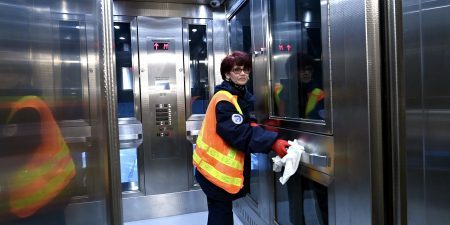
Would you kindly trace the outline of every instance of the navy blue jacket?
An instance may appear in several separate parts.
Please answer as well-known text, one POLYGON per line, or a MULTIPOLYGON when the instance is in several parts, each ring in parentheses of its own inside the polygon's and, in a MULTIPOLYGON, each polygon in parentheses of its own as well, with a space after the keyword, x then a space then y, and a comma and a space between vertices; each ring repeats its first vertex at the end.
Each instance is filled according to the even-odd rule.
POLYGON ((231 102, 223 101, 219 102, 216 106, 216 118, 217 122, 216 129, 217 134, 228 144, 235 149, 245 152, 244 171, 244 187, 236 194, 231 194, 209 182, 202 174, 196 171, 195 175, 198 182, 207 196, 212 199, 224 201, 231 201, 244 196, 249 192, 250 185, 251 153, 268 153, 276 139, 278 134, 274 132, 268 131, 259 126, 255 127, 250 126, 250 122, 256 122, 253 112, 253 108, 254 98, 252 94, 245 89, 240 91, 227 81, 225 81, 215 87, 215 93, 221 90, 225 90, 238 97, 238 103, 242 111, 244 121, 239 124, 234 123, 232 119, 232 114, 239 114, 239 113, 231 102))

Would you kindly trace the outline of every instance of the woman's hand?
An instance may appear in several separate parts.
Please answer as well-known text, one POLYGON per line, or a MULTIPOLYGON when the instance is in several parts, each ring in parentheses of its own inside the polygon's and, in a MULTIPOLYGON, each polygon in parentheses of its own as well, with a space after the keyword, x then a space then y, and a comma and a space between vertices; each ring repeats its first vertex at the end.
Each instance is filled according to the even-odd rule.
POLYGON ((272 148, 276 153, 276 154, 282 158, 287 154, 287 147, 289 147, 290 146, 288 142, 285 140, 281 139, 277 139, 272 146, 272 148))

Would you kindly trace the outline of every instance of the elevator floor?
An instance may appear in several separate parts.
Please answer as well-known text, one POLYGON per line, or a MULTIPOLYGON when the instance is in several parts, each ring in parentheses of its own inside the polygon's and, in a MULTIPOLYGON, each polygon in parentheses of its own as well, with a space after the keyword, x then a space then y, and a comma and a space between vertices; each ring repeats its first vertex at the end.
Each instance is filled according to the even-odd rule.
MULTIPOLYGON (((208 216, 207 212, 201 212, 197 213, 193 213, 175 216, 166 217, 147 220, 136 221, 130 222, 125 223, 125 225, 206 225, 207 223, 207 216, 208 216)), ((234 225, 243 225, 243 224, 234 214, 234 225)))

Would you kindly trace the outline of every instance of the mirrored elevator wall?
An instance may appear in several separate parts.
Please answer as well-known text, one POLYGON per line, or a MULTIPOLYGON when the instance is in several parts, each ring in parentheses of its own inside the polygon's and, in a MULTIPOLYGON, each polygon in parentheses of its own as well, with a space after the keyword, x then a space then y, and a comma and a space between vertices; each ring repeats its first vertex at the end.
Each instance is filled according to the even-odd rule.
POLYGON ((404 83, 403 98, 399 98, 399 103, 405 108, 400 112, 404 117, 404 126, 394 128, 404 135, 404 149, 398 153, 402 155, 405 165, 401 165, 406 174, 401 179, 406 180, 402 195, 405 208, 400 208, 406 216, 404 224, 413 225, 423 225, 427 224, 442 225, 450 223, 450 196, 448 192, 450 185, 450 144, 448 140, 450 115, 450 87, 449 66, 450 50, 449 45, 450 35, 450 5, 448 1, 429 1, 423 0, 417 1, 403 0, 398 15, 402 20, 403 24, 398 28, 402 36, 399 45, 403 47, 399 52, 399 58, 403 57, 402 69, 405 73, 398 77, 404 83))
POLYGON ((206 198, 195 181, 192 163, 192 153, 205 111, 212 93, 212 88, 220 75, 217 67, 225 54, 223 10, 213 11, 209 6, 201 5, 145 2, 115 1, 114 18, 116 34, 116 61, 118 98, 119 136, 121 147, 121 158, 124 222, 202 211, 206 211, 206 198), (130 129, 131 125, 142 129, 130 129), (163 200, 163 205, 159 204, 163 200))
POLYGON ((108 101, 114 94, 114 90, 110 89, 113 73, 109 49, 111 35, 106 28, 110 22, 107 18, 111 15, 110 1, 94 0, 76 0, 8 1, 0 0, 0 131, 0 142, 3 150, 0 156, 0 224, 40 224, 40 220, 54 220, 58 224, 76 225, 81 224, 111 224, 120 220, 120 214, 114 211, 120 203, 116 201, 114 194, 115 183, 114 164, 116 137, 114 122, 115 103, 108 101), (24 193, 20 186, 26 185, 27 192, 37 188, 38 183, 30 184, 30 177, 20 177, 15 184, 10 181, 13 173, 26 169, 27 174, 34 173, 32 178, 42 184, 37 192, 21 200, 28 207, 36 201, 43 205, 27 215, 15 215, 5 193, 12 191, 24 193), (33 98, 33 106, 42 105, 35 108, 20 109, 17 114, 11 113, 12 103, 27 99, 33 98), (57 140, 58 152, 49 152, 54 140, 57 140), (49 201, 42 201, 41 195, 51 196, 49 201), (69 171, 71 175, 62 172, 61 165, 65 165, 64 172, 69 171), (15 150, 9 154, 8 149, 15 150), (62 188, 59 192, 56 187, 62 188))
POLYGON ((281 139, 295 140, 306 148, 301 157, 300 167, 284 186, 279 183, 280 174, 273 173, 266 157, 258 160, 258 177, 249 196, 234 202, 235 213, 248 224, 279 224, 283 225, 300 224, 382 224, 383 216, 382 180, 380 92, 378 6, 375 1, 369 1, 365 4, 357 1, 276 0, 272 1, 254 0, 228 0, 227 14, 229 13, 230 32, 237 31, 230 39, 230 43, 238 41, 238 46, 244 46, 245 40, 241 35, 246 30, 238 26, 247 24, 242 20, 234 31, 233 23, 239 20, 243 9, 247 3, 250 9, 251 50, 253 65, 253 82, 256 101, 255 108, 258 122, 265 127, 277 130, 281 139), (314 95, 320 97, 315 100, 310 97, 314 95), (361 98, 368 101, 357 101, 361 98), (352 17, 342 15, 357 15, 352 17))

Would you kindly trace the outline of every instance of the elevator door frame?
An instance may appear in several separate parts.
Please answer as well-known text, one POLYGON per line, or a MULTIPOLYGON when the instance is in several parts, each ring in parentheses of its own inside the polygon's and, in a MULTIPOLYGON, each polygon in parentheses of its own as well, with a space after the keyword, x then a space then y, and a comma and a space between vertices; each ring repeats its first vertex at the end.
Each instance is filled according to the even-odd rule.
MULTIPOLYGON (((138 16, 131 25, 132 40, 137 42, 139 55, 133 54, 133 60, 139 57, 139 67, 141 110, 141 120, 143 124, 143 132, 144 142, 138 155, 138 161, 142 162, 139 173, 140 191, 123 194, 123 216, 125 222, 169 216, 206 210, 206 200, 201 190, 190 191, 188 183, 188 174, 187 155, 189 151, 189 143, 186 139, 185 126, 185 115, 184 110, 185 106, 184 85, 178 85, 179 83, 184 84, 184 79, 181 17, 166 18, 138 16), (147 57, 148 43, 154 40, 167 41, 169 48, 175 47, 174 54, 177 59, 172 65, 176 67, 173 75, 169 80, 171 90, 162 93, 163 97, 171 94, 172 114, 172 118, 178 123, 173 123, 173 136, 176 140, 180 157, 170 157, 159 160, 153 157, 158 148, 151 143, 157 138, 155 126, 156 114, 156 100, 161 93, 156 90, 154 84, 149 85, 149 75, 154 67, 150 67, 149 73, 149 62, 147 57), (164 36, 164 33, 149 32, 148 28, 158 29, 158 26, 165 26, 162 21, 167 21, 170 25, 178 24, 179 31, 176 37, 172 35, 164 36), (172 167, 172 171, 168 173, 166 168, 172 167), (146 23, 153 20, 156 24, 146 23), (136 34, 140 34, 138 38, 133 38, 136 34), (205 204, 198 204, 203 201, 205 204), (161 202, 166 203, 161 206, 161 202)), ((155 81, 155 75, 150 75, 154 77, 150 81, 155 81)), ((133 67, 138 64, 133 63, 133 67)))
MULTIPOLYGON (((206 198, 202 190, 198 188, 193 188, 189 189, 189 185, 186 185, 186 190, 172 193, 149 195, 149 192, 139 192, 123 195, 123 216, 125 222, 177 215, 181 214, 199 212, 207 210, 206 198)), ((189 18, 210 19, 214 19, 212 29, 212 34, 214 41, 213 49, 207 51, 214 52, 213 63, 213 67, 216 72, 218 71, 217 64, 218 66, 225 53, 226 44, 223 40, 225 36, 224 30, 225 22, 223 19, 223 11, 219 10, 213 12, 210 7, 203 5, 166 3, 147 2, 118 1, 114 3, 114 16, 146 17, 177 18, 185 19, 189 18)), ((179 140, 183 140, 191 146, 186 152, 192 153, 192 145, 186 139, 186 131, 184 131, 179 140)), ((148 162, 144 158, 144 164, 148 164, 148 162)), ((143 175, 145 180, 145 171, 142 170, 143 175)), ((186 160, 187 164, 193 162, 186 160)), ((138 28, 138 34, 142 31, 138 28)), ((141 73, 140 79, 144 79, 141 73)), ((189 171, 185 171, 186 177, 189 171)), ((145 121, 144 115, 141 120, 145 121)), ((185 98, 183 91, 183 102, 185 98)))
MULTIPOLYGON (((214 93, 215 78, 214 75, 214 60, 212 32, 212 19, 188 19, 182 18, 183 38, 183 47, 185 87, 185 98, 186 138, 191 142, 194 148, 196 140, 202 124, 205 114, 193 114, 190 102, 192 101, 191 84, 190 58, 189 45, 190 41, 189 36, 189 25, 202 25, 206 26, 206 39, 208 66, 208 74, 209 100, 211 99, 214 93)), ((192 160, 192 154, 188 154, 188 181, 190 189, 198 189, 199 187, 195 180, 194 176, 192 160)))
POLYGON ((187 190, 187 163, 185 159, 187 155, 187 141, 185 137, 184 93, 183 64, 182 33, 182 22, 180 18, 137 17, 138 29, 139 58, 141 85, 141 100, 144 143, 143 144, 144 152, 145 194, 153 195, 178 192, 187 190), (156 48, 152 45, 161 43, 168 44, 168 50, 156 48), (166 56, 166 60, 159 61, 166 56), (158 143, 165 143, 162 147, 158 143), (161 110, 165 112, 156 112, 161 110))
POLYGON ((130 46, 132 66, 131 64, 132 71, 133 101, 134 115, 131 117, 118 118, 119 124, 119 141, 120 145, 119 151, 126 148, 136 148, 138 180, 138 190, 123 190, 123 183, 122 186, 122 196, 131 197, 141 196, 145 194, 144 173, 140 172, 144 170, 144 150, 142 144, 142 130, 141 107, 141 90, 139 68, 139 58, 137 32, 138 34, 137 18, 133 16, 113 16, 113 24, 117 22, 120 23, 130 23, 130 46), (137 134, 133 140, 130 137, 137 134), (121 135, 124 135, 124 140, 122 140, 121 135))

